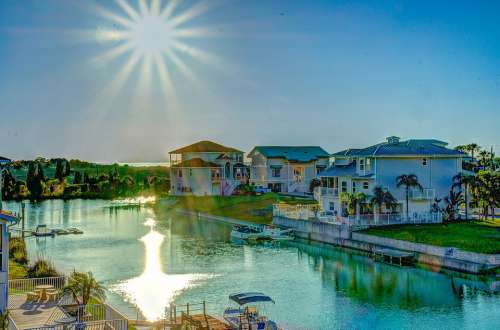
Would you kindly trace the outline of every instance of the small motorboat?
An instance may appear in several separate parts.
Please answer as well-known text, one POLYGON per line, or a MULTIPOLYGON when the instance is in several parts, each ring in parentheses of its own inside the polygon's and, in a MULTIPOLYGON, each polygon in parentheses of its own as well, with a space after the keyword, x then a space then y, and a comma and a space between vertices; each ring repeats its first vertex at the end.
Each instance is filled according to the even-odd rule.
POLYGON ((56 228, 58 229, 54 229, 53 232, 57 235, 67 235, 71 233, 68 230, 60 228, 56 228))
POLYGON ((266 225, 268 226, 264 226, 262 233, 263 238, 271 240, 281 241, 288 240, 293 240, 294 238, 292 234, 293 230, 291 229, 281 229, 275 226, 271 225, 266 225))
POLYGON ((282 329, 273 321, 268 319, 266 316, 259 313, 256 306, 247 305, 252 303, 275 302, 270 297, 262 293, 249 292, 249 293, 230 294, 229 299, 239 305, 236 309, 230 307, 225 310, 223 316, 225 320, 230 326, 230 328, 234 330, 238 329, 259 330, 277 330, 282 329))
POLYGON ((41 237, 54 236, 55 234, 55 232, 47 227, 46 225, 38 225, 33 233, 33 235, 37 237, 41 237))
POLYGON ((85 233, 81 230, 75 227, 71 227, 66 229, 70 234, 82 234, 85 233))
POLYGON ((231 237, 237 239, 242 240, 246 240, 252 238, 257 238, 261 236, 263 229, 261 226, 247 225, 234 225, 231 232, 231 237))

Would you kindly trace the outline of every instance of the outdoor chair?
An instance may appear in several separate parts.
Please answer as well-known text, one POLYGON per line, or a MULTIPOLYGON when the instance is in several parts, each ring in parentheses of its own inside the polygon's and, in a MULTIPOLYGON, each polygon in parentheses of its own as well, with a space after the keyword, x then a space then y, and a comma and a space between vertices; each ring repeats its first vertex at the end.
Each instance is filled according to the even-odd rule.
POLYGON ((58 292, 56 291, 50 291, 52 292, 47 292, 47 301, 50 302, 56 302, 58 297, 58 292))
POLYGON ((39 294, 38 294, 35 292, 27 292, 26 295, 26 302, 37 302, 39 299, 39 294))

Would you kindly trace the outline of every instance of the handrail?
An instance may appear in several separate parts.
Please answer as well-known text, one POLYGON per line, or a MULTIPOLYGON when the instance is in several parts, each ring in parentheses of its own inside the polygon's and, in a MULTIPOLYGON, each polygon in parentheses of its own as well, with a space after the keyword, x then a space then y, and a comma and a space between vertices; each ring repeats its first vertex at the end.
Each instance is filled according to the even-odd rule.
POLYGON ((8 288, 10 293, 14 294, 18 293, 22 293, 34 290, 36 286, 41 285, 53 285, 57 289, 61 289, 66 283, 66 276, 60 276, 56 277, 31 278, 27 279, 16 279, 8 281, 8 288))

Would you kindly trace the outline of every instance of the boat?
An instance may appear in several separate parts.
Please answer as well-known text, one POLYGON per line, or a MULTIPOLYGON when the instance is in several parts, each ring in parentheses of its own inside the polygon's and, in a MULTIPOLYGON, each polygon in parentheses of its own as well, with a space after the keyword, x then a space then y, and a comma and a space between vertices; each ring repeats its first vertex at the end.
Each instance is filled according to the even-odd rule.
POLYGON ((255 225, 234 225, 231 233, 231 237, 236 239, 248 241, 265 241, 274 240, 278 241, 289 240, 293 240, 294 238, 291 234, 292 230, 288 229, 284 230, 272 225, 263 225, 259 226, 255 225))
POLYGON ((71 227, 66 229, 70 234, 82 234, 85 233, 81 230, 75 227, 71 227))
POLYGON ((229 325, 232 330, 240 329, 257 330, 263 329, 270 330, 277 330, 282 329, 273 321, 268 319, 266 316, 259 313, 256 306, 251 306, 248 304, 270 302, 274 303, 273 299, 263 293, 253 292, 246 293, 230 294, 229 299, 239 305, 237 308, 229 307, 224 312, 223 318, 229 325))
POLYGON ((234 225, 231 232, 231 237, 237 239, 241 240, 245 240, 251 238, 256 238, 260 236, 263 230, 261 226, 247 225, 234 225))
POLYGON ((55 234, 60 235, 67 235, 71 233, 68 230, 60 228, 53 230, 55 234))
POLYGON ((34 236, 39 237, 54 236, 55 234, 55 232, 47 227, 46 225, 38 225, 33 233, 34 236))

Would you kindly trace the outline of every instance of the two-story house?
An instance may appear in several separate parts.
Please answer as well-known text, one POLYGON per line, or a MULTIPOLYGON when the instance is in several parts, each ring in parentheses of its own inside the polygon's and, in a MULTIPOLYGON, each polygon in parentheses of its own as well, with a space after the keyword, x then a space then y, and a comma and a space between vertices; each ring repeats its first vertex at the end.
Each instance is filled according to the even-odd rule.
POLYGON ((329 155, 323 148, 316 146, 257 146, 252 149, 248 156, 251 160, 250 182, 255 185, 269 188, 275 192, 309 192, 310 181, 317 177, 317 174, 327 168, 329 164, 329 155))
POLYGON ((9 250, 9 244, 8 225, 16 221, 16 218, 12 214, 2 211, 2 193, 1 189, 2 185, 2 176, 1 178, 2 167, 10 162, 10 160, 4 157, 0 157, 0 236, 1 234, 0 241, 0 314, 2 314, 6 311, 7 307, 8 297, 8 272, 9 250))
POLYGON ((404 174, 413 174, 417 176, 419 182, 423 189, 412 188, 410 192, 409 207, 409 214, 429 212, 434 201, 435 197, 442 198, 448 195, 452 184, 453 177, 462 171, 462 158, 466 156, 464 153, 447 148, 447 142, 431 139, 413 139, 402 141, 397 136, 388 137, 386 142, 360 149, 348 149, 333 154, 333 163, 330 167, 319 174, 323 185, 315 190, 315 197, 320 203, 324 210, 332 211, 338 214, 345 214, 345 206, 338 197, 342 192, 353 193, 364 193, 369 199, 372 194, 374 187, 379 186, 391 193, 398 200, 398 210, 402 212, 405 210, 406 196, 404 187, 397 187, 397 177, 404 174))
POLYGON ((239 150, 209 141, 201 141, 170 152, 170 169, 171 191, 171 195, 195 195, 199 196, 208 195, 231 195, 233 191, 239 184, 247 182, 248 178, 246 168, 243 162, 244 153, 239 150))

